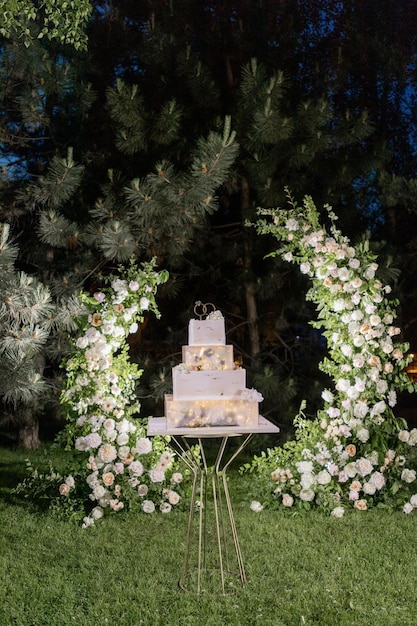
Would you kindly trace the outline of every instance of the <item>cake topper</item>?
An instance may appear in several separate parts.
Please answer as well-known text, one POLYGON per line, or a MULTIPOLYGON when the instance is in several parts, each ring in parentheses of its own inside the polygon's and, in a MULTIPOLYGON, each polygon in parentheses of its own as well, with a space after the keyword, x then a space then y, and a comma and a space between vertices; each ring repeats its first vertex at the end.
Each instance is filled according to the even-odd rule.
POLYGON ((205 304, 200 301, 196 301, 195 303, 194 310, 194 314, 201 320, 205 317, 217 310, 216 309, 215 305, 212 303, 205 303, 205 304))

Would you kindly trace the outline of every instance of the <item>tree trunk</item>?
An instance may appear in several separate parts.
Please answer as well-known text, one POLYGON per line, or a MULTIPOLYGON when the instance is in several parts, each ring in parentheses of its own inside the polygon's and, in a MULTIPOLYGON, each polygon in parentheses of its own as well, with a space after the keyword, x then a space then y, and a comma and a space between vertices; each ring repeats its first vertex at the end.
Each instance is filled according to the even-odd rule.
MULTIPOLYGON (((251 363, 252 368, 256 368, 259 364, 260 348, 260 340, 258 322, 257 305, 255 291, 255 286, 253 281, 252 260, 252 244, 249 231, 245 235, 244 254, 245 288, 247 319, 249 331, 251 363)), ((243 224, 245 220, 250 206, 250 195, 249 186, 246 178, 242 178, 241 187, 241 203, 243 224)))
POLYGON ((31 415, 25 415, 22 420, 19 424, 18 441, 18 445, 22 448, 28 450, 35 450, 39 448, 41 444, 39 434, 39 421, 35 416, 31 415))

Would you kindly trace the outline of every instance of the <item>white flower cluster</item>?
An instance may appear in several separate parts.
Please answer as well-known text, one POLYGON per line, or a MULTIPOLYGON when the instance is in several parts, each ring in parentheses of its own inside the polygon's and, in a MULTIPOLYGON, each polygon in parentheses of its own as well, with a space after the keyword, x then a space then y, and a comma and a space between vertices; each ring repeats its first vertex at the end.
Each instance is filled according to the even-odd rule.
POLYGON ((261 403, 264 399, 261 393, 257 391, 257 390, 253 388, 249 389, 250 388, 245 388, 239 392, 239 396, 246 401, 255 402, 261 403))
MULTIPOLYGON (((138 499, 147 497, 150 487, 160 502, 160 508, 166 514, 178 500, 171 489, 167 491, 165 483, 172 486, 165 473, 171 468, 173 459, 162 440, 158 442, 155 450, 152 442, 144 435, 144 428, 133 421, 130 417, 140 409, 135 392, 135 382, 142 372, 128 360, 126 340, 128 335, 137 331, 144 310, 152 309, 157 312, 154 297, 159 275, 148 268, 148 272, 142 272, 141 280, 114 279, 108 292, 101 291, 94 294, 93 298, 85 298, 86 305, 91 309, 84 332, 76 341, 74 354, 67 364, 67 384, 61 400, 67 407, 79 435, 75 439, 75 449, 88 454, 86 480, 90 490, 90 500, 96 504, 90 514, 84 518, 84 527, 89 526, 104 515, 105 509, 119 511, 125 507, 125 494, 136 491, 138 499), (160 490, 154 488, 157 484, 161 485, 160 490)), ((142 510, 148 513, 156 507, 152 499, 142 501, 142 510)), ((179 484, 180 474, 176 473, 174 483, 179 484)), ((66 487, 62 486, 59 491, 65 496, 66 487)))
POLYGON ((223 315, 220 310, 215 310, 208 314, 206 319, 216 320, 220 320, 224 319, 223 315))
MULTIPOLYGON (((417 430, 400 429, 401 422, 394 417, 392 409, 397 403, 397 389, 410 388, 411 384, 405 372, 407 344, 395 343, 401 329, 394 325, 395 311, 387 296, 391 290, 376 278, 377 264, 366 243, 353 248, 333 225, 330 236, 319 224, 318 214, 311 198, 305 198, 303 210, 296 207, 287 211, 263 211, 274 218, 272 224, 261 224, 260 232, 270 232, 283 241, 282 258, 299 264, 301 272, 309 276, 313 284, 307 297, 317 303, 319 321, 312 324, 322 331, 327 340, 329 355, 319 367, 334 379, 335 391, 325 390, 322 395, 325 404, 317 419, 322 432, 307 441, 294 460, 292 470, 277 468, 272 473, 272 479, 277 482, 274 495, 281 497, 284 506, 293 506, 296 497, 302 502, 314 502, 333 508, 336 518, 342 515, 341 499, 364 511, 372 503, 383 500, 382 494, 396 492, 415 483, 416 471, 407 467, 407 448, 417 444, 417 430)), ((330 219, 336 218, 329 210, 330 219)))

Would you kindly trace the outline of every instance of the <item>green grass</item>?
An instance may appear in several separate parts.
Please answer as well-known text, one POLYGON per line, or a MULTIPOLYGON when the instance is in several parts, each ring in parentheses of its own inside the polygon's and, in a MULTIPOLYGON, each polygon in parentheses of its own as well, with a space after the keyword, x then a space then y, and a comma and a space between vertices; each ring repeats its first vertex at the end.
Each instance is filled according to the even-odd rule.
MULTIPOLYGON (((247 502, 241 502, 242 480, 236 473, 231 476, 230 489, 235 495, 235 513, 249 584, 243 589, 236 578, 227 577, 227 595, 220 595, 220 581, 216 573, 210 581, 204 581, 202 594, 179 590, 178 579, 182 564, 187 513, 178 511, 167 516, 116 515, 88 530, 55 519, 48 514, 35 512, 10 496, 10 489, 24 474, 23 454, 0 449, 0 625, 5 626, 123 625, 128 626, 251 626, 415 626, 417 622, 417 550, 415 517, 381 511, 354 512, 341 519, 334 519, 315 511, 302 516, 282 511, 262 511, 259 515, 250 511, 247 502)), ((208 541, 209 554, 215 547, 215 537, 211 526, 208 541)))

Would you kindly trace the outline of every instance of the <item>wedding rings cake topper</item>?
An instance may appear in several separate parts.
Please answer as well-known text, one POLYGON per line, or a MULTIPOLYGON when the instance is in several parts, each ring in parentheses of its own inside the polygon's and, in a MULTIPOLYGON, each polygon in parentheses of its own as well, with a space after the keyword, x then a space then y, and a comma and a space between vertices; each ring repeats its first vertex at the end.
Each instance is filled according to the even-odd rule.
POLYGON ((216 311, 216 306, 212 303, 205 303, 205 304, 200 301, 196 301, 194 307, 194 314, 201 320, 208 316, 215 311, 216 311))

